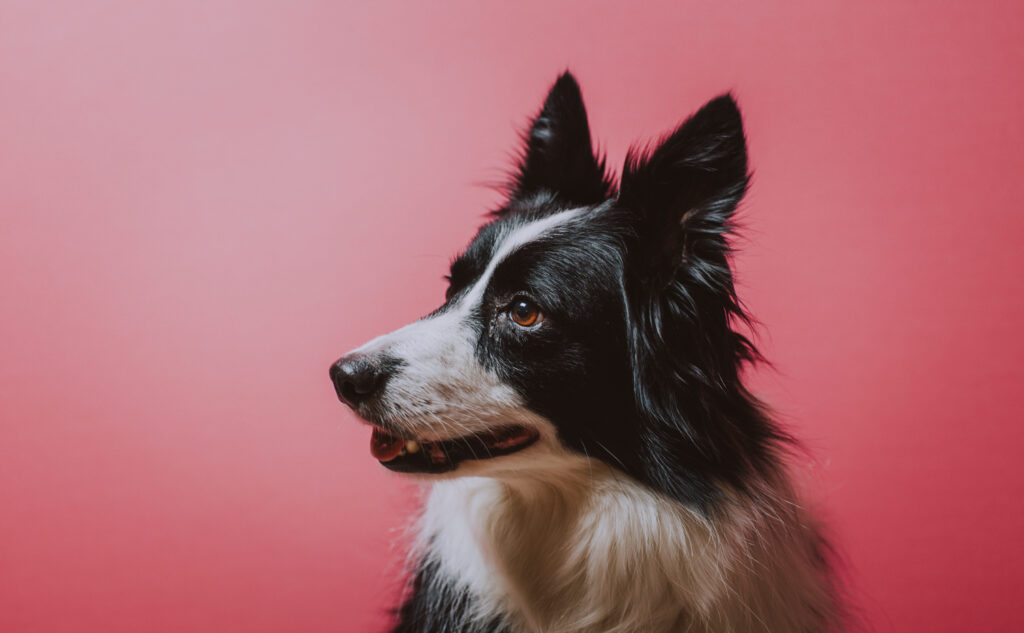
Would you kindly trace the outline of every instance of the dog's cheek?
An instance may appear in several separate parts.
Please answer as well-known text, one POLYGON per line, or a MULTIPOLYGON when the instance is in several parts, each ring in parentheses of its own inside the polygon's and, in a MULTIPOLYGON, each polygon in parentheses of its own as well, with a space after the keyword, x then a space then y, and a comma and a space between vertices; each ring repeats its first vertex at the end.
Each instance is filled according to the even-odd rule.
POLYGON ((479 338, 470 328, 446 332, 449 336, 436 336, 437 332, 418 332, 417 343, 408 348, 402 373, 391 378, 382 402, 385 407, 401 420, 405 430, 429 435, 439 433, 450 435, 456 430, 471 432, 486 430, 490 425, 502 424, 505 418, 515 417, 523 401, 516 391, 490 367, 484 365, 476 352, 479 338), (429 339, 419 336, 433 334, 429 339))
POLYGON ((587 367, 586 350, 581 346, 560 336, 557 332, 538 332, 522 340, 501 340, 482 351, 482 363, 520 396, 524 403, 536 412, 546 416, 550 407, 543 406, 550 401, 572 399, 585 379, 587 367))

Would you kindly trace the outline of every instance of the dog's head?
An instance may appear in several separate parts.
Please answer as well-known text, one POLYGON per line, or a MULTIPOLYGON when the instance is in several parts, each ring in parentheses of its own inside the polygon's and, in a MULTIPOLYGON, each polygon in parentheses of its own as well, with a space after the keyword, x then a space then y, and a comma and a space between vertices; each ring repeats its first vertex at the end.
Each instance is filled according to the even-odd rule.
POLYGON ((506 201, 451 266, 446 300, 433 314, 371 341, 336 361, 330 372, 339 397, 374 427, 370 451, 389 469, 408 473, 509 475, 565 458, 598 458, 677 498, 704 502, 722 481, 741 484, 745 472, 760 460, 776 433, 738 380, 739 366, 755 355, 748 341, 731 327, 743 315, 734 294, 727 239, 732 214, 749 181, 741 117, 731 96, 715 98, 649 151, 630 151, 617 187, 593 151, 585 109, 576 80, 567 73, 558 78, 531 127, 506 201))

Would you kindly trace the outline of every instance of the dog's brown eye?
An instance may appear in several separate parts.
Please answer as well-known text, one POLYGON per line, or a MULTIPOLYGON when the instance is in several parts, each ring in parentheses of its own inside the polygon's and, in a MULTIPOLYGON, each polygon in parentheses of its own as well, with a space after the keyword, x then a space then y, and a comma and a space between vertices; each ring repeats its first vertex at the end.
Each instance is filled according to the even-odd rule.
POLYGON ((510 318, 517 324, 524 327, 532 327, 541 321, 541 314, 537 306, 532 302, 526 299, 518 299, 513 302, 509 311, 510 318))

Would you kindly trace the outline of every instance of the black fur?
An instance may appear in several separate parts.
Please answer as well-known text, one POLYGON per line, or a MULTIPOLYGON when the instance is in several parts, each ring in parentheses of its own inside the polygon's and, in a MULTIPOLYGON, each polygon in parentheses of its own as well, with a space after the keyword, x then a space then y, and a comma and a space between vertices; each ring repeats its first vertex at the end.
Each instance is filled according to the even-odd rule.
POLYGON ((409 596, 397 613, 398 624, 391 633, 512 633, 512 629, 499 618, 488 618, 484 620, 474 617, 472 609, 472 596, 464 589, 452 587, 438 572, 437 565, 433 563, 422 566, 413 581, 409 596))
POLYGON ((646 155, 632 150, 626 160, 616 206, 632 216, 636 226, 635 241, 626 245, 625 295, 628 306, 631 355, 637 411, 643 424, 645 479, 670 496, 707 506, 716 494, 715 480, 742 489, 750 470, 768 468, 774 448, 783 437, 739 379, 742 364, 760 358, 753 344, 733 327, 750 322, 736 296, 730 264, 728 238, 734 212, 749 182, 744 134, 740 114, 731 96, 725 95, 711 101, 646 155))

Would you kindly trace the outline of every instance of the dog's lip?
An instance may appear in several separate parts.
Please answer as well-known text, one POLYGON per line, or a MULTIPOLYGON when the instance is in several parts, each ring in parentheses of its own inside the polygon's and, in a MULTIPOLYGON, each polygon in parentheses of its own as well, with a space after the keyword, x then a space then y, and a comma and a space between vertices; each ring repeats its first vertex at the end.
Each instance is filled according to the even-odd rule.
POLYGON ((392 434, 378 427, 374 427, 372 433, 370 446, 371 454, 381 462, 385 462, 390 461, 400 455, 402 451, 406 450, 407 440, 392 434))
POLYGON ((387 429, 374 425, 370 445, 371 453, 385 467, 399 472, 416 473, 441 473, 453 470, 465 460, 483 460, 510 454, 532 445, 540 436, 539 430, 521 425, 507 425, 479 433, 444 439, 408 438, 397 435, 387 429))

